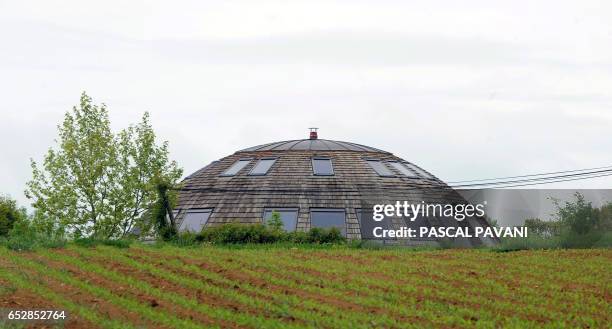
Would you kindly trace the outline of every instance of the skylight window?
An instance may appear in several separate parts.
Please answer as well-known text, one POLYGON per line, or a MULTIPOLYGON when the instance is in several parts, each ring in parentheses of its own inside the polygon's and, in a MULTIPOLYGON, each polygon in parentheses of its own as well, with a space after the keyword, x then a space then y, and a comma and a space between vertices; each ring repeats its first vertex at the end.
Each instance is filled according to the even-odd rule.
POLYGON ((434 178, 433 176, 424 170, 420 168, 415 165, 408 163, 403 163, 403 165, 404 165, 413 171, 417 173, 426 178, 434 178))
POLYGON ((399 162, 390 162, 390 165, 404 175, 408 177, 418 177, 415 171, 412 170, 408 168, 403 164, 399 162))
POLYGON ((379 160, 366 160, 369 165, 374 169, 379 176, 388 177, 390 177, 395 176, 383 162, 379 160))
POLYGON ((249 159, 241 159, 237 161, 220 176, 233 176, 240 172, 243 168, 249 164, 251 160, 249 159))
POLYGON ((211 214, 212 209, 190 209, 186 211, 186 212, 179 228, 179 231, 189 231, 199 233, 207 222, 211 214))
POLYGON ((276 162, 276 158, 261 158, 257 163, 251 170, 248 175, 266 175, 267 173, 275 162, 276 162))
POLYGON ((338 228, 341 232, 343 236, 346 236, 346 226, 345 213, 344 209, 311 209, 310 217, 311 221, 311 227, 327 228, 334 227, 338 228))
POLYGON ((360 227, 361 235, 362 239, 378 239, 374 234, 374 229, 377 227, 382 227, 382 229, 390 229, 392 225, 391 224, 392 218, 385 216, 382 221, 375 221, 373 218, 373 212, 371 208, 365 210, 363 209, 357 209, 355 210, 360 227))
POLYGON ((314 158, 312 159, 312 163, 313 171, 314 175, 318 175, 329 176, 334 175, 334 172, 332 163, 331 159, 327 158, 314 158))
POLYGON ((272 217, 272 213, 275 211, 279 213, 281 221, 283 222, 283 226, 284 230, 288 232, 295 231, 297 226, 298 208, 266 208, 264 211, 264 222, 268 222, 272 217))

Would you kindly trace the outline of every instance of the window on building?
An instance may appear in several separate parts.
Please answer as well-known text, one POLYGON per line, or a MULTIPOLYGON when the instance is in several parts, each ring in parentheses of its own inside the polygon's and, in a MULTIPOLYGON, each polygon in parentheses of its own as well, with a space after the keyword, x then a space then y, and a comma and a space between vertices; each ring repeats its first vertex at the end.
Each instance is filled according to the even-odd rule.
POLYGON ((379 176, 388 177, 390 177, 395 176, 383 162, 379 160, 366 160, 369 165, 374 169, 379 176))
POLYGON ((343 236, 346 236, 346 218, 344 209, 311 209, 310 214, 311 223, 311 227, 327 228, 334 227, 338 228, 341 232, 343 236))
POLYGON ((415 165, 408 163, 403 163, 403 165, 404 165, 413 171, 426 178, 434 178, 433 176, 424 170, 420 168, 415 165))
POLYGON ((314 175, 322 175, 327 176, 334 175, 334 172, 332 163, 331 159, 327 158, 314 158, 312 159, 312 163, 313 171, 314 175))
POLYGON ((281 221, 283 222, 283 226, 284 230, 288 232, 295 231, 297 226, 298 208, 265 208, 263 217, 266 224, 272 217, 272 213, 275 211, 279 213, 281 221))
POLYGON ((207 222, 211 214, 212 209, 187 209, 179 228, 179 231, 185 231, 200 232, 204 226, 207 222))
POLYGON ((408 168, 403 164, 399 162, 389 162, 390 165, 404 175, 408 177, 418 177, 418 176, 415 171, 412 170, 408 168))
MULTIPOLYGON (((380 227, 384 230, 392 228, 391 222, 391 218, 385 216, 382 221, 375 221, 373 218, 373 212, 371 208, 367 209, 357 209, 355 210, 360 227, 361 235, 362 239, 381 239, 374 236, 374 230, 376 227, 380 227)), ((385 239, 390 239, 389 237, 385 239)))
POLYGON ((261 158, 251 170, 248 175, 266 175, 267 173, 275 162, 276 162, 276 158, 261 158))
POLYGON ((237 161, 234 164, 226 170, 221 176, 233 176, 237 174, 239 172, 246 166, 250 163, 251 159, 241 159, 237 161))

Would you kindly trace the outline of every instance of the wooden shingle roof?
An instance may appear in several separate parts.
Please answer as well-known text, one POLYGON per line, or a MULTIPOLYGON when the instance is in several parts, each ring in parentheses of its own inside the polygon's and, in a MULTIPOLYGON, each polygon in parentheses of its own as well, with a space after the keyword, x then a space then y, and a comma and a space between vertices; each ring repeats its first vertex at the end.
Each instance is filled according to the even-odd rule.
MULTIPOLYGON (((410 177, 391 166, 387 167, 394 175, 381 177, 366 161, 376 159, 386 163, 397 162, 414 165, 388 152, 360 144, 319 139, 307 139, 271 143, 247 148, 218 160, 188 176, 183 182, 177 207, 180 212, 178 218, 179 223, 183 214, 190 209, 212 209, 206 225, 212 226, 230 222, 245 223, 261 223, 265 208, 290 208, 299 210, 296 230, 306 231, 311 228, 310 214, 313 209, 325 208, 342 209, 346 212, 346 236, 351 239, 361 239, 361 229, 357 216, 359 210, 373 203, 392 203, 397 200, 455 203, 464 202, 463 198, 442 181, 424 170, 410 177), (318 176, 313 173, 312 158, 326 157, 332 161, 334 175, 318 176), (250 170, 262 159, 277 159, 265 175, 249 175, 250 170), (231 177, 222 174, 239 160, 249 160, 248 164, 231 177)), ((432 219, 427 225, 436 226, 456 225, 444 219, 432 219)), ((460 225, 480 224, 463 221, 460 225)))
POLYGON ((292 140, 269 143, 252 147, 238 151, 239 152, 268 151, 345 151, 368 152, 390 153, 385 151, 375 148, 359 144, 341 141, 337 141, 322 139, 303 139, 301 140, 292 140))

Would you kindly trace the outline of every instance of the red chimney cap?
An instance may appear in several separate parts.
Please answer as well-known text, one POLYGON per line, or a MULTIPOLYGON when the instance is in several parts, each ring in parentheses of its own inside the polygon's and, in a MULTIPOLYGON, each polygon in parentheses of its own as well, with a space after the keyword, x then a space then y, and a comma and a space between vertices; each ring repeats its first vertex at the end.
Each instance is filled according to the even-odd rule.
POLYGON ((310 133, 309 137, 311 140, 316 139, 318 139, 318 135, 317 132, 318 128, 312 127, 314 128, 308 128, 310 129, 310 133))

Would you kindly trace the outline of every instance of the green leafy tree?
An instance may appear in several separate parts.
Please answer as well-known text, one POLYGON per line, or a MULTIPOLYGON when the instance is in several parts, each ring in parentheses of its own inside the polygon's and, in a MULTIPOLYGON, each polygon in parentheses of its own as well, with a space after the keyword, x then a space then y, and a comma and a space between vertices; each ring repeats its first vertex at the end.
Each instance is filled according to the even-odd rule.
POLYGON ((120 132, 118 136, 117 148, 119 155, 118 165, 119 169, 119 184, 122 188, 117 190, 113 197, 114 202, 120 206, 117 216, 119 220, 114 227, 119 229, 121 235, 125 235, 135 226, 144 227, 142 220, 146 220, 145 212, 158 199, 160 184, 165 188, 164 195, 168 196, 166 206, 174 207, 173 194, 173 189, 177 181, 182 175, 182 170, 178 168, 176 162, 169 160, 168 142, 164 141, 161 145, 157 145, 154 131, 150 123, 149 114, 145 113, 140 123, 120 132))
POLYGON ((18 222, 26 220, 27 216, 25 208, 17 206, 17 202, 7 196, 0 195, 0 236, 7 236, 8 234, 18 222))
POLYGON ((566 202, 562 207, 558 200, 554 200, 555 205, 557 208, 557 213, 556 215, 561 224, 567 228, 572 232, 578 234, 584 234, 588 233, 597 227, 599 221, 596 210, 592 206, 591 202, 587 202, 582 194, 577 191, 574 195, 576 200, 573 202, 566 202))
POLYGON ((143 218, 143 214, 152 204, 156 198, 154 179, 158 177, 175 184, 182 174, 176 163, 168 159, 168 143, 156 144, 155 135, 149 120, 149 114, 145 113, 140 123, 129 127, 115 134, 111 131, 108 110, 104 104, 95 105, 87 94, 82 93, 79 106, 66 113, 62 124, 58 126, 59 133, 58 148, 49 150, 40 167, 35 161, 31 162, 33 177, 27 184, 26 196, 33 200, 33 206, 36 210, 35 219, 36 225, 48 231, 65 231, 75 236, 89 236, 103 238, 124 237, 143 218))

